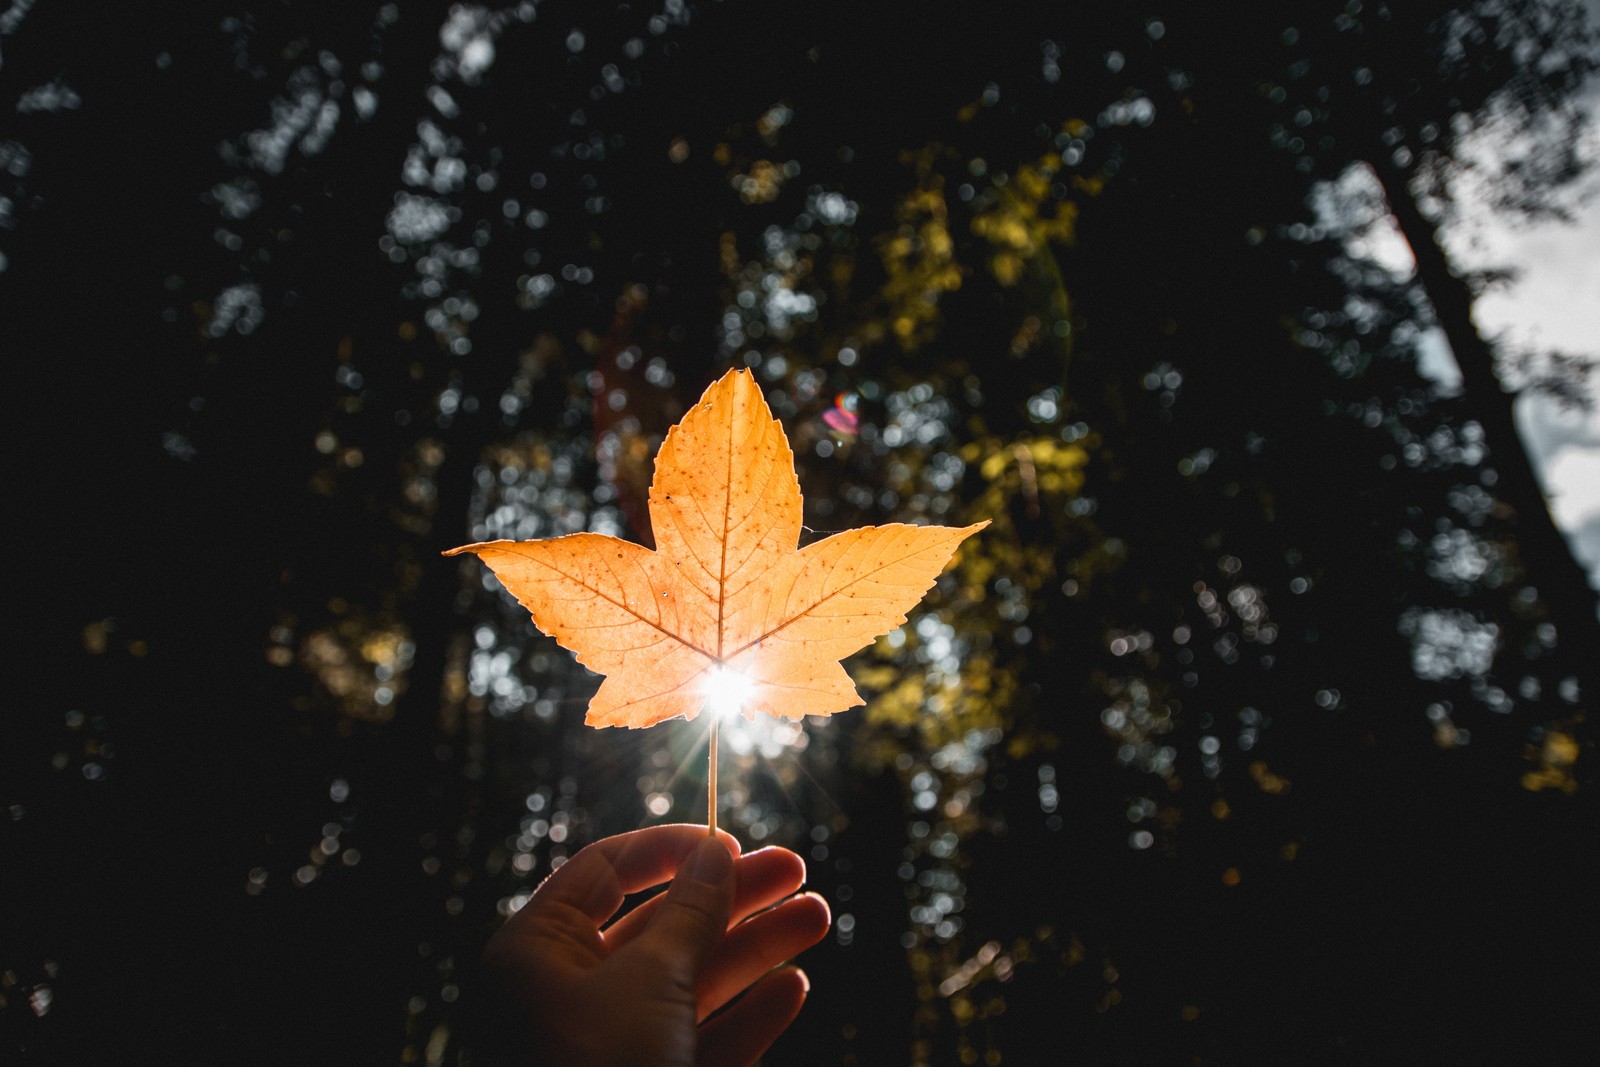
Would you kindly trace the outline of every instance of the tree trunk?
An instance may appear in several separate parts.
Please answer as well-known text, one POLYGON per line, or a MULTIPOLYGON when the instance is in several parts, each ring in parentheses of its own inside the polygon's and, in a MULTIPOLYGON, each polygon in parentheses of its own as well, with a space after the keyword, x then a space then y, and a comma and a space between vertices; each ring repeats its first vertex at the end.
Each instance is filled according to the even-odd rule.
POLYGON ((1473 295, 1464 280, 1454 271, 1439 238, 1438 226, 1422 213, 1412 193, 1408 174, 1381 152, 1370 163, 1384 187, 1389 207, 1412 251, 1419 280, 1461 371, 1466 409, 1481 423, 1497 479, 1493 492, 1515 511, 1520 561, 1530 583, 1536 587, 1558 632, 1557 655, 1561 663, 1581 680, 1584 698, 1592 699, 1596 691, 1594 653, 1600 649, 1600 600, 1555 522, 1514 421, 1514 395, 1504 390, 1496 372, 1494 347, 1481 335, 1472 319, 1473 295))

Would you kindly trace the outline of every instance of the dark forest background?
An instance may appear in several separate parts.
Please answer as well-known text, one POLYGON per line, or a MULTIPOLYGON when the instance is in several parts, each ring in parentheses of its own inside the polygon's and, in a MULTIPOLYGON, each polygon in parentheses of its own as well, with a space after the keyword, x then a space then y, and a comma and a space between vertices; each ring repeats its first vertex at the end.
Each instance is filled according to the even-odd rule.
POLYGON ((476 953, 558 859, 597 837, 658 821, 704 819, 699 734, 679 723, 635 734, 580 725, 595 680, 529 623, 477 564, 438 556, 464 541, 598 530, 649 541, 643 494, 659 436, 726 367, 751 366, 796 448, 809 528, 992 519, 905 627, 851 661, 869 706, 795 731, 762 723, 726 741, 724 817, 742 840, 800 850, 837 926, 803 961, 815 987, 768 1063, 1593 1063, 1596 980, 1594 704, 1600 681, 1596 592, 1551 519, 1511 414, 1520 391, 1586 402, 1585 354, 1504 350, 1474 326, 1473 303, 1501 278, 1456 265, 1438 235, 1472 211, 1559 218, 1591 182, 1583 92, 1600 54, 1581 5, 1518 0, 1203 5, 744 2, 73 5, 12 0, 0 27, 0 332, 9 404, 7 693, 0 753, 0 1060, 9 1063, 471 1063, 476 953), (1352 235, 1387 217, 1417 265, 1405 278, 1364 257, 1352 235), (1463 376, 1448 393, 1418 373, 1419 343, 1442 335, 1463 376))

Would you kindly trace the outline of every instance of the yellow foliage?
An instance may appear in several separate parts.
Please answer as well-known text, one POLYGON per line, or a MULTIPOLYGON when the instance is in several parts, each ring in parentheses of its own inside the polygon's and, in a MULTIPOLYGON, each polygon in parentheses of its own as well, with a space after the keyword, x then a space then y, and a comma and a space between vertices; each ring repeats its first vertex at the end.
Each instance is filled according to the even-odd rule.
POLYGON ((1291 784, 1289 780, 1272 772, 1265 760, 1256 760, 1251 762, 1248 769, 1251 777, 1264 792, 1275 795, 1286 793, 1290 788, 1291 784))
POLYGON ((776 199, 781 191, 785 176, 781 167, 765 159, 753 162, 748 173, 734 175, 731 180, 734 187, 739 193, 741 200, 747 204, 758 204, 769 203, 776 199))
POLYGON ((342 714, 354 719, 377 722, 387 721, 393 716, 395 700, 404 692, 412 654, 410 631, 387 613, 373 617, 359 610, 345 614, 345 605, 329 605, 345 617, 309 633, 301 643, 299 654, 302 665, 316 677, 327 694, 335 700, 342 714))
POLYGON ((1568 795, 1576 794, 1579 783, 1572 772, 1580 753, 1580 746, 1574 734, 1561 727, 1552 727, 1546 732, 1542 745, 1535 751, 1530 751, 1530 756, 1538 760, 1540 767, 1524 774, 1521 783, 1525 789, 1536 792, 1546 789, 1556 789, 1568 795))
POLYGON ((1062 164, 1058 155, 1050 152, 1032 163, 1023 164, 1007 183, 999 188, 992 207, 974 217, 971 225, 974 233, 986 239, 995 249, 990 264, 993 274, 1002 285, 1014 285, 1022 278, 1025 267, 1047 253, 1051 244, 1070 244, 1074 240, 1077 209, 1076 203, 1052 199, 1051 188, 1062 164))
POLYGON ((1023 539, 1014 528, 1013 504, 1020 501, 1023 512, 1064 528, 1068 520, 1066 505, 1082 488, 1090 452, 1080 443, 1067 443, 1054 436, 1038 435, 1008 443, 992 436, 968 443, 961 451, 962 460, 977 467, 985 486, 971 507, 971 513, 988 517, 996 524, 982 551, 964 552, 959 558, 958 571, 964 584, 983 587, 1003 569, 1008 577, 1030 590, 1039 589, 1054 573, 1054 553, 1049 545, 1023 539))
MULTIPOLYGON (((911 351, 932 338, 939 324, 938 302, 942 294, 960 289, 963 269, 955 258, 955 246, 949 230, 948 207, 944 196, 942 176, 932 173, 933 150, 929 149, 917 156, 918 183, 896 208, 897 229, 879 240, 878 248, 887 276, 881 293, 892 334, 901 347, 911 351)), ((870 325, 864 332, 875 341, 877 331, 870 325)))
MULTIPOLYGON (((1009 672, 997 669, 992 651, 979 650, 960 657, 954 673, 948 673, 944 664, 930 663, 924 671, 904 670, 881 662, 856 671, 857 681, 868 693, 866 717, 869 725, 891 728, 897 734, 915 733, 914 748, 930 752, 961 740, 974 730, 1006 729, 1005 711, 1015 696, 1016 682, 1009 672)), ((894 655, 896 662, 905 662, 904 652, 917 649, 914 632, 907 629, 907 649, 893 650, 881 645, 873 650, 874 657, 894 655)), ((888 763, 894 753, 886 748, 876 754, 877 760, 888 763)))

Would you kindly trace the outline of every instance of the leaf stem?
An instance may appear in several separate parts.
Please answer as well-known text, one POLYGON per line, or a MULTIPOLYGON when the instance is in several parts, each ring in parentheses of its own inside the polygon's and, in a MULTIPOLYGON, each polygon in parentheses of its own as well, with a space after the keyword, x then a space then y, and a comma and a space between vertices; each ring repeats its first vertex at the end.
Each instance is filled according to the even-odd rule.
POLYGON ((707 810, 708 814, 708 833, 714 837, 717 827, 717 799, 718 729, 720 717, 714 710, 710 716, 711 720, 709 738, 708 765, 709 765, 707 810))

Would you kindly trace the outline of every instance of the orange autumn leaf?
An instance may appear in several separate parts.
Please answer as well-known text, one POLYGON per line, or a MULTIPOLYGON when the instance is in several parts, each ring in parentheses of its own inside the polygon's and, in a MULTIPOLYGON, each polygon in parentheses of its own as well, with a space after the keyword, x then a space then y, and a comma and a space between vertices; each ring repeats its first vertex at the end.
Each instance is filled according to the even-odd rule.
POLYGON ((532 616, 534 623, 605 679, 590 703, 586 721, 593 726, 646 727, 677 715, 693 720, 709 698, 734 688, 747 718, 760 711, 789 718, 832 714, 864 703, 840 661, 905 621, 907 613, 929 589, 962 540, 989 523, 956 528, 893 524, 849 530, 799 549, 802 501, 789 444, 750 373, 741 369, 721 378, 667 435, 658 455, 648 500, 657 550, 591 532, 523 543, 505 540, 462 546, 445 554, 477 553, 532 616))

